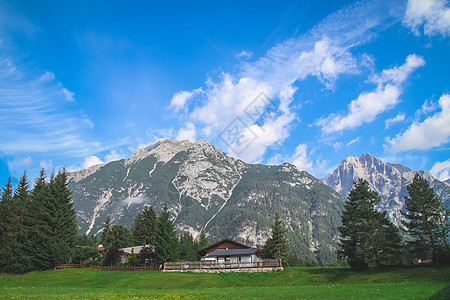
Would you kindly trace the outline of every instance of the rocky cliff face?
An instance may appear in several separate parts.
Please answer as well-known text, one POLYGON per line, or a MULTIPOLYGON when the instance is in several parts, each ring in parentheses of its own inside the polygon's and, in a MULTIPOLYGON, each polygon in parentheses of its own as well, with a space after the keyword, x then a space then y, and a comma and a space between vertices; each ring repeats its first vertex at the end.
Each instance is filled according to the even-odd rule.
POLYGON ((73 192, 72 196, 77 214, 80 232, 90 234, 101 233, 106 218, 110 217, 113 223, 118 223, 130 227, 136 214, 146 205, 151 205, 159 213, 165 203, 169 208, 178 231, 189 231, 195 236, 204 228, 211 241, 229 237, 254 246, 261 246, 269 236, 275 213, 279 213, 288 230, 292 251, 304 260, 315 260, 323 264, 335 261, 336 257, 337 228, 340 224, 340 215, 345 199, 321 181, 289 164, 277 166, 251 165, 229 157, 203 139, 193 144, 187 141, 163 140, 151 146, 138 150, 128 158, 93 167, 70 174, 69 186, 73 192))
POLYGON ((401 212, 404 207, 404 197, 409 195, 405 187, 411 183, 416 172, 430 183, 430 185, 440 196, 443 201, 445 207, 450 207, 450 185, 440 181, 427 172, 423 171, 415 171, 398 164, 389 164, 365 152, 360 158, 350 156, 343 160, 339 166, 329 175, 321 180, 334 189, 342 195, 346 196, 353 186, 353 182, 359 178, 366 179, 369 183, 372 189, 378 192, 381 196, 381 200, 378 206, 379 211, 386 211, 388 216, 395 224, 399 225, 402 218, 401 212))

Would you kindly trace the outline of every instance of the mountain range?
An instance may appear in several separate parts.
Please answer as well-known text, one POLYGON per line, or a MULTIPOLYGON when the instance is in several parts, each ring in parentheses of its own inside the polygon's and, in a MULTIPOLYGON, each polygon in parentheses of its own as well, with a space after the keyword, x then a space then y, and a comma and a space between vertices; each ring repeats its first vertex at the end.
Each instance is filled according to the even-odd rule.
MULTIPOLYGON (((178 232, 190 231, 195 237, 204 229, 212 242, 227 237, 254 246, 262 246, 269 236, 276 212, 287 228, 287 235, 291 243, 291 251, 305 261, 326 264, 336 261, 336 250, 340 217, 346 197, 356 178, 365 178, 382 196, 379 206, 379 210, 385 210, 394 223, 399 224, 405 191, 415 172, 403 166, 388 164, 366 153, 359 158, 347 157, 333 173, 321 180, 304 171, 298 170, 294 165, 286 163, 277 166, 246 163, 228 156, 205 140, 195 142, 171 140, 161 140, 154 144, 138 150, 128 158, 99 165, 69 174, 69 183, 81 233, 97 234, 102 231, 105 220, 109 217, 112 222, 130 227, 136 215, 146 205, 151 205, 157 213, 167 204, 178 232)), ((419 171, 428 180, 441 196, 447 208, 450 200, 450 185, 439 181, 426 172, 419 171)))

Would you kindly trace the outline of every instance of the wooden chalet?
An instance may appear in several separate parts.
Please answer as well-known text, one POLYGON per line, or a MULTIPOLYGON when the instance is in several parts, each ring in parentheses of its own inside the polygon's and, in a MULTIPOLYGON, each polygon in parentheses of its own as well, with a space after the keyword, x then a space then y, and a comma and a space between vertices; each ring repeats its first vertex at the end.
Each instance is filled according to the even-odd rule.
POLYGON ((261 251, 257 248, 253 248, 230 239, 224 239, 198 251, 198 253, 202 256, 201 261, 215 262, 219 263, 226 262, 257 262, 261 261, 262 257, 261 251))

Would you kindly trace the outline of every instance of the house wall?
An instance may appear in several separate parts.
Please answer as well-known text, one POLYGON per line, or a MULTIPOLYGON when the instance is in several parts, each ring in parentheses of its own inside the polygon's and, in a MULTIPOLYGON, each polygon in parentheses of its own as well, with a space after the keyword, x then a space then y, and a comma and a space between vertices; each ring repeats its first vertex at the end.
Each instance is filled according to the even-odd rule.
POLYGON ((216 257, 203 257, 202 256, 201 261, 216 261, 216 257))

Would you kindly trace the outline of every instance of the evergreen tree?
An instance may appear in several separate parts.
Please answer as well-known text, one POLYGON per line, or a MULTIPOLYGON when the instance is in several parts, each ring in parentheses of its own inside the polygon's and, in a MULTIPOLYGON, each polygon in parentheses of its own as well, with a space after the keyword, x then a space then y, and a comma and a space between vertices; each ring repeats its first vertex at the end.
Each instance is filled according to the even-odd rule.
POLYGON ((104 232, 102 236, 103 245, 106 249, 106 253, 107 263, 116 265, 119 261, 121 256, 124 252, 119 249, 131 246, 132 242, 132 236, 128 228, 122 225, 118 225, 116 224, 111 226, 109 223, 109 217, 107 220, 107 224, 105 224, 105 228, 104 232))
POLYGON ((441 199, 433 190, 425 179, 416 174, 411 184, 407 186, 409 197, 405 197, 405 204, 406 212, 403 212, 406 218, 405 225, 412 240, 410 243, 415 254, 419 257, 431 257, 433 261, 439 261, 444 254, 448 251, 448 245, 449 221, 448 212, 443 208, 441 199))
POLYGON ((48 188, 48 193, 42 205, 40 213, 41 215, 41 225, 39 230, 39 234, 45 242, 41 250, 47 252, 47 258, 41 262, 44 268, 52 268, 59 264, 68 262, 72 255, 75 247, 75 241, 77 237, 77 231, 76 214, 71 201, 71 192, 68 187, 66 170, 62 169, 56 176, 52 175, 48 188))
POLYGON ((138 260, 138 256, 135 254, 134 249, 133 247, 131 251, 131 252, 128 256, 128 264, 131 266, 136 266, 136 264, 138 260))
MULTIPOLYGON (((198 238, 197 246, 197 250, 198 251, 207 247, 211 244, 208 240, 206 236, 206 234, 204 230, 202 230, 198 238)), ((198 252, 197 253, 197 260, 200 260, 201 256, 198 252)))
POLYGON ((111 229, 110 218, 108 217, 105 222, 105 225, 103 229, 100 241, 100 243, 104 248, 108 248, 110 246, 111 240, 111 236, 110 238, 111 233, 111 229))
POLYGON ((92 263, 99 259, 98 242, 95 236, 89 237, 85 235, 78 235, 75 244, 76 244, 76 248, 73 255, 72 259, 74 263, 87 264, 92 263))
POLYGON ((184 261, 196 261, 198 260, 198 256, 197 251, 198 246, 189 232, 185 232, 181 235, 180 240, 180 259, 184 261))
POLYGON ((11 177, 9 177, 8 181, 2 189, 1 199, 0 204, 0 271, 4 272, 8 272, 14 250, 12 240, 13 242, 13 233, 10 229, 10 224, 14 221, 13 206, 13 189, 11 177))
POLYGON ((9 272, 23 273, 32 270, 32 260, 29 252, 32 247, 30 239, 32 224, 30 223, 31 217, 30 192, 26 172, 24 174, 19 181, 14 193, 12 205, 13 211, 13 220, 11 224, 9 224, 7 231, 12 232, 12 240, 13 250, 9 267, 9 272))
POLYGON ((270 258, 281 259, 285 264, 288 260, 289 252, 288 253, 289 242, 286 236, 286 230, 281 221, 280 217, 277 212, 275 215, 275 221, 272 227, 272 233, 270 238, 266 242, 263 248, 264 258, 270 258))
POLYGON ((31 205, 33 208, 33 228, 31 234, 31 238, 34 251, 32 259, 33 267, 36 269, 45 269, 49 267, 48 260, 49 262, 49 255, 48 250, 51 238, 47 233, 51 233, 52 230, 46 222, 43 213, 45 206, 47 200, 48 202, 49 192, 48 185, 46 181, 46 176, 43 168, 39 176, 35 181, 33 190, 31 193, 31 205))
POLYGON ((375 209, 376 204, 380 201, 380 196, 369 188, 369 183, 365 180, 359 179, 348 195, 348 200, 344 207, 344 211, 342 217, 342 224, 339 228, 341 249, 337 252, 339 257, 346 260, 352 269, 359 270, 386 265, 396 264, 398 261, 398 256, 401 238, 396 227, 386 219, 385 213, 381 213, 375 209))
POLYGON ((155 212, 151 206, 145 206, 143 210, 138 214, 134 220, 134 223, 132 228, 132 232, 135 245, 149 245, 152 240, 154 229, 154 227, 157 217, 155 212))
POLYGON ((199 250, 203 249, 207 247, 211 244, 208 240, 206 236, 206 234, 204 230, 202 230, 199 237, 198 242, 198 250, 199 250))
POLYGON ((180 250, 180 246, 176 231, 173 223, 170 219, 170 213, 168 212, 168 208, 165 204, 163 211, 157 219, 155 225, 153 243, 157 258, 158 265, 167 262, 175 261, 179 258, 180 250))

